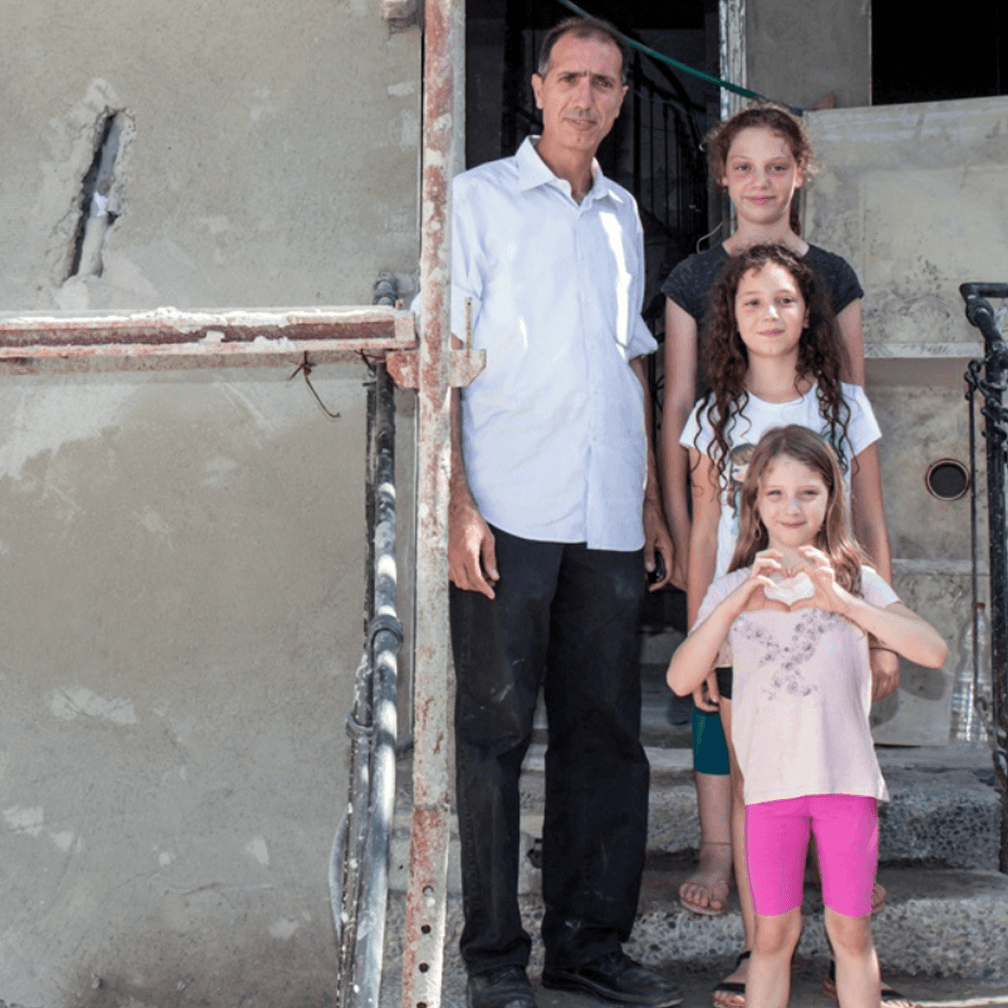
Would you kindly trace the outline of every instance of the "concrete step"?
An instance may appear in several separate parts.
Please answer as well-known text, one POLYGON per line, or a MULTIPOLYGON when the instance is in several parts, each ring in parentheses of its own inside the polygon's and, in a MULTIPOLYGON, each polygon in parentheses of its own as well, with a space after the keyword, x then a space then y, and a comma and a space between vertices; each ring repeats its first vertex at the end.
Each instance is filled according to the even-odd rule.
MULTIPOLYGON (((908 748, 879 748, 878 756, 890 793, 890 802, 880 804, 880 859, 881 863, 926 864, 950 868, 997 870, 999 841, 999 801, 990 754, 976 747, 908 748)), ((649 850, 659 853, 677 853, 698 848, 700 837, 692 772, 692 754, 688 749, 646 749, 652 769, 649 824, 649 850)), ((544 787, 545 745, 534 744, 525 759, 521 786, 524 826, 532 833, 541 822, 544 787)))
MULTIPOLYGON (((1008 876, 997 873, 999 804, 989 753, 964 746, 932 749, 881 748, 877 751, 893 801, 880 807, 880 881, 888 891, 887 905, 875 917, 875 937, 881 963, 888 974, 958 977, 971 980, 1008 981, 1008 876)), ((714 979, 729 967, 742 942, 742 924, 734 893, 729 911, 719 919, 694 915, 678 904, 678 888, 691 872, 699 836, 690 752, 684 749, 648 749, 652 770, 648 861, 635 928, 626 949, 634 958, 665 971, 700 970, 714 979)), ((529 854, 541 833, 545 746, 533 745, 526 759, 522 779, 522 841, 525 854, 520 861, 519 892, 525 928, 536 937, 530 973, 536 978, 543 965, 538 929, 542 917, 541 874, 529 854)), ((386 930, 386 973, 395 991, 401 963, 409 841, 408 765, 399 766, 403 772, 391 849, 389 915, 386 930)), ((450 848, 445 967, 445 1006, 463 1006, 465 978, 457 949, 462 923, 457 833, 453 830, 450 848)), ((819 892, 808 886, 805 904, 806 927, 798 954, 816 970, 825 966, 827 953, 819 892)), ((399 995, 382 992, 382 1007, 393 1008, 399 995)))
MULTIPOLYGON (((892 976, 954 977, 969 981, 1008 982, 1008 876, 997 873, 917 867, 882 868, 878 877, 889 893, 886 905, 874 918, 874 937, 884 975, 893 983, 892 976)), ((626 950, 632 957, 670 976, 701 972, 709 976, 711 983, 729 970, 734 956, 742 946, 742 920, 735 900, 722 918, 703 917, 686 911, 678 902, 677 889, 692 868, 688 861, 667 856, 651 858, 645 874, 637 920, 626 950)), ((443 988, 445 1006, 464 1006, 465 975, 457 949, 462 926, 460 898, 454 894, 448 899, 443 988)), ((399 890, 390 893, 386 930, 385 975, 389 978, 382 995, 383 1008, 396 1006, 405 922, 405 895, 399 890)), ((823 907, 817 888, 806 886, 804 907, 805 927, 796 956, 820 976, 824 974, 829 954, 823 923, 823 907)), ((537 981, 542 969, 542 946, 538 936, 543 904, 535 890, 520 897, 524 926, 534 938, 530 974, 537 981)))
MULTIPOLYGON (((880 748, 877 754, 889 787, 891 802, 880 804, 880 864, 891 866, 923 866, 996 872, 999 858, 1000 805, 988 753, 972 747, 937 748, 880 748)), ((652 771, 649 816, 649 857, 678 857, 688 862, 699 846, 700 836, 689 749, 647 749, 652 771)), ((542 833, 545 745, 533 744, 526 757, 521 780, 521 827, 523 848, 528 854, 542 833)), ((397 806, 390 851, 390 887, 405 891, 409 844, 410 808, 409 759, 400 762, 397 806)), ((530 893, 538 889, 537 871, 527 855, 520 860, 519 892, 530 893)), ((449 865, 449 891, 456 896, 460 891, 457 831, 453 828, 449 865)))

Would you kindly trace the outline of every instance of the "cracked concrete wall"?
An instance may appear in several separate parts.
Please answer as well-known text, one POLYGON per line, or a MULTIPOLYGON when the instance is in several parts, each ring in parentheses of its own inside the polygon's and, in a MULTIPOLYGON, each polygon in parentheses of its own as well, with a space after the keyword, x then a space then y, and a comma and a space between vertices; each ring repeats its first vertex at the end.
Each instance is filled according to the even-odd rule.
POLYGON ((0 266, 0 304, 19 308, 194 307, 209 305, 303 305, 367 303, 379 269, 412 272, 417 258, 417 168, 419 144, 419 36, 416 29, 390 34, 376 2, 311 0, 290 7, 258 0, 160 4, 152 1, 97 0, 84 11, 66 0, 5 5, 1 48, 4 64, 3 143, 0 147, 0 247, 24 252, 0 266), (79 210, 73 205, 94 152, 94 126, 106 108, 126 111, 134 125, 116 168, 124 189, 124 211, 107 238, 103 282, 64 292, 66 247, 79 210))
MULTIPOLYGON (((37 1006, 324 1005, 335 997, 335 945, 327 878, 330 845, 347 797, 345 719, 362 642, 364 366, 318 366, 311 379, 338 421, 323 415, 292 368, 140 373, 0 374, 0 954, 0 1001, 37 1006)), ((0 312, 368 303, 379 270, 408 274, 416 270, 420 40, 416 28, 390 33, 377 2, 312 0, 290 7, 252 0, 178 3, 97 0, 86 9, 58 0, 4 5, 4 97, 0 112, 0 312), (101 248, 102 275, 67 279, 97 127, 110 110, 125 116, 110 205, 119 212, 101 248)), ((400 395, 399 484, 402 572, 411 569, 412 398, 400 395)))

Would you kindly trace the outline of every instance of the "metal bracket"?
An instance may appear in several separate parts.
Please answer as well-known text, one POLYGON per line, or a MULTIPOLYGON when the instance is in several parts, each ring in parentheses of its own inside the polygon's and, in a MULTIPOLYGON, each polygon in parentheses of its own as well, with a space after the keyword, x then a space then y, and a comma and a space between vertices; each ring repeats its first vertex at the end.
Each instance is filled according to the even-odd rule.
MULTIPOLYGON (((468 348, 451 350, 449 354, 450 366, 449 387, 466 387, 484 370, 486 361, 486 353, 484 349, 468 348)), ((386 353, 386 367, 398 387, 402 389, 419 389, 419 350, 405 350, 386 353)))

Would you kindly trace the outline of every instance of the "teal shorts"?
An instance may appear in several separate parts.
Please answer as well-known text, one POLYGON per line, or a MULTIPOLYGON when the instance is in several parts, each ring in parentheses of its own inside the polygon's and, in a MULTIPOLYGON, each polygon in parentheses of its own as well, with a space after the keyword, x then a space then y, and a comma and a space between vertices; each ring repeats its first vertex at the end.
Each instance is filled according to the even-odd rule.
POLYGON ((694 706, 692 718, 692 734, 695 771, 711 775, 726 775, 730 773, 728 753, 719 713, 707 713, 694 706))

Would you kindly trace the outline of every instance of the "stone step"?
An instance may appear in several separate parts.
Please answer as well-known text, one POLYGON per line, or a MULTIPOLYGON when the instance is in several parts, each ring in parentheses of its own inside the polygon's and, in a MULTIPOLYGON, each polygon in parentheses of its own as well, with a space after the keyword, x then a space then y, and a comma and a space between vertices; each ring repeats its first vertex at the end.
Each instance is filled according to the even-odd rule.
MULTIPOLYGON (((1001 814, 990 753, 975 747, 878 748, 878 758, 888 785, 890 803, 880 803, 880 862, 885 863, 919 863, 951 868, 997 870, 1001 814)), ((688 749, 646 749, 652 769, 649 826, 649 851, 675 853, 698 848, 700 837, 692 772, 692 754, 688 749)), ((545 745, 534 743, 525 759, 521 784, 524 827, 532 833, 541 822, 544 782, 545 745)))
MULTIPOLYGON (((886 906, 874 917, 873 932, 884 975, 955 977, 967 980, 1008 981, 1008 957, 1005 952, 1008 935, 1008 876, 993 872, 965 871, 916 866, 879 869, 879 879, 889 892, 886 906)), ((706 971, 713 978, 729 970, 735 953, 742 948, 742 924, 735 897, 727 913, 717 918, 694 915, 679 905, 677 891, 691 867, 687 860, 663 856, 651 858, 645 874, 637 920, 626 950, 634 958, 672 977, 683 971, 706 971)), ((405 920, 405 894, 399 890, 390 892, 387 923, 382 1008, 397 1006, 405 920)), ((453 893, 448 899, 442 1004, 456 1008, 465 1005, 465 975, 457 949, 463 921, 459 896, 453 893)), ((822 901, 816 888, 807 885, 803 910, 805 926, 796 956, 824 973, 829 953, 824 930, 822 901)), ((520 898, 524 927, 534 936, 530 975, 537 981, 542 969, 542 946, 538 936, 543 904, 535 887, 520 898)))
MULTIPOLYGON (((878 749, 878 757, 890 791, 890 802, 880 804, 880 862, 884 865, 917 865, 953 869, 997 870, 999 853, 1000 807, 988 753, 971 747, 878 749)), ((649 857, 677 856, 689 860, 699 846, 700 837, 689 749, 647 749, 652 771, 649 817, 649 857)), ((525 759, 521 781, 521 829, 523 849, 527 856, 542 833, 545 745, 533 744, 525 759)), ((400 785, 390 851, 390 888, 405 890, 409 846, 410 804, 408 759, 400 765, 400 785)), ((460 891, 457 829, 453 824, 449 866, 449 892, 456 896, 460 891)), ((530 893, 539 886, 533 860, 526 856, 520 859, 519 892, 530 893)))

